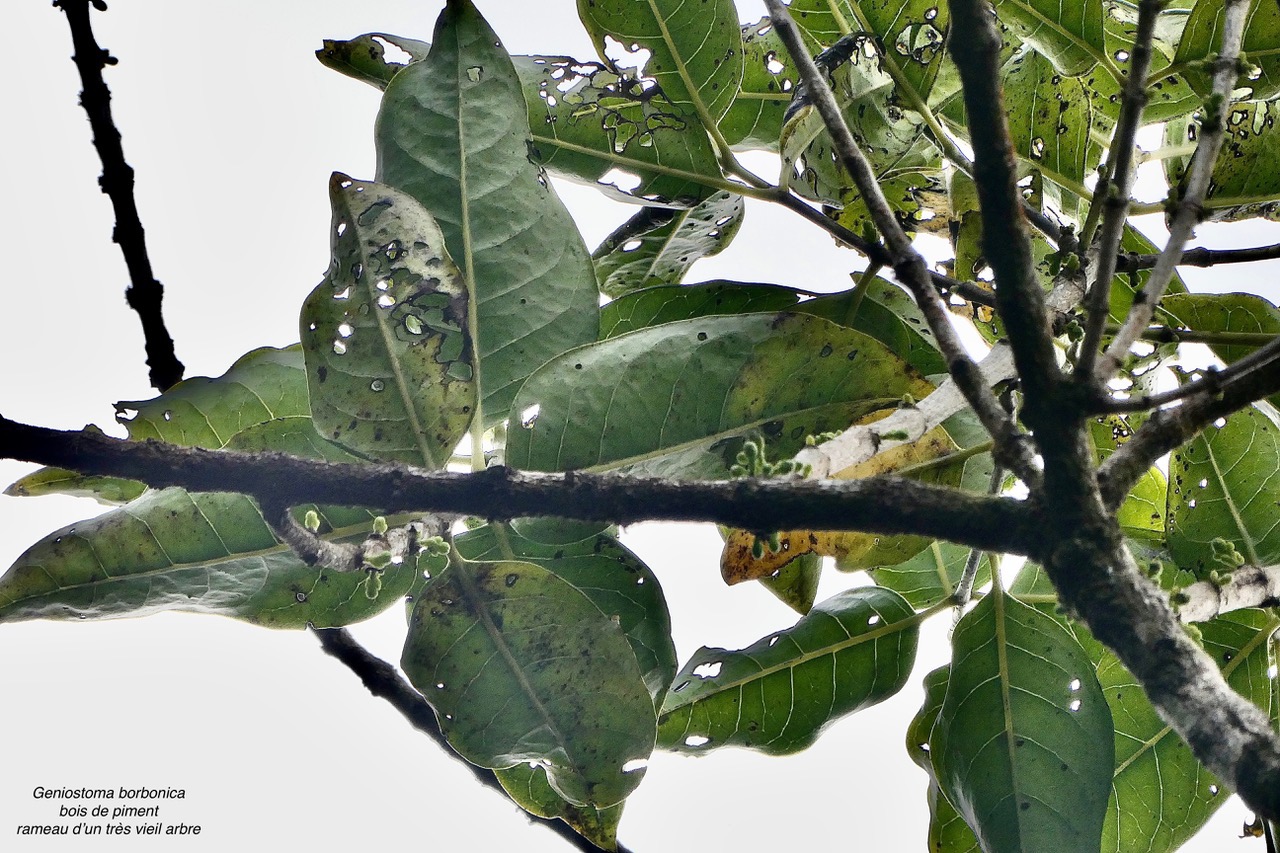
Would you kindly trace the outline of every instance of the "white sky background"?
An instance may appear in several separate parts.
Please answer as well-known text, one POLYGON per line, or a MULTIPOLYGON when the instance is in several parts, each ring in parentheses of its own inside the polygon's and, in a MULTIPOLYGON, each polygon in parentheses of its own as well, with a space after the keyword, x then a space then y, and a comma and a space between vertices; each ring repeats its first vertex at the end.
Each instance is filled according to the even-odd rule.
MULTIPOLYGON (((81 624, 37 622, 0 626, 0 848, 23 850, 136 850, 151 841, 12 839, 16 824, 57 822, 58 801, 32 799, 32 787, 181 787, 187 799, 162 803, 161 819, 202 824, 201 836, 155 848, 224 851, 243 844, 328 851, 396 848, 556 851, 568 848, 549 832, 528 826, 514 806, 483 789, 302 632, 276 632, 217 617, 168 613, 143 619, 81 624)), ((381 30, 429 40, 438 4, 387 0, 372 2, 176 3, 115 0, 107 14, 93 13, 97 40, 122 61, 105 72, 128 161, 137 171, 137 198, 156 275, 166 287, 165 316, 189 376, 218 375, 250 348, 296 342, 298 308, 328 266, 329 212, 325 186, 332 170, 372 179, 376 90, 323 68, 312 56, 323 40, 381 30)), ((94 422, 116 435, 112 402, 150 398, 139 326, 123 299, 127 273, 110 235, 113 219, 82 109, 66 21, 45 1, 0 2, 0 31, 6 34, 0 102, 5 202, 0 208, 3 308, 0 314, 0 413, 18 420, 71 430, 94 422)), ((837 723, 807 752, 783 759, 724 749, 699 760, 656 754, 644 783, 627 805, 619 837, 634 850, 926 849, 925 775, 907 759, 902 737, 920 701, 919 677, 945 660, 946 617, 927 625, 915 675, 899 697, 837 723)), ((794 622, 794 614, 755 585, 725 589, 715 568, 719 542, 710 528, 636 526, 626 538, 665 583, 682 661, 700 645, 740 647, 794 622)), ((688 280, 725 277, 836 291, 865 263, 789 213, 752 204, 742 231, 726 256, 699 264, 688 280)), ((593 58, 570 1, 479 0, 511 53, 563 53, 593 58)), ((65 498, 0 499, 0 570, 43 534, 98 512, 97 504, 65 498)), ((591 248, 631 213, 587 187, 559 185, 591 248)), ((1229 845, 1248 812, 1234 800, 1187 851, 1262 850, 1262 842, 1229 845)), ((377 655, 396 662, 405 627, 398 607, 353 631, 377 655)), ((829 572, 819 598, 858 581, 829 572)), ((0 461, 1 486, 34 468, 0 461)), ((761 4, 739 2, 743 17, 759 17, 761 4)))

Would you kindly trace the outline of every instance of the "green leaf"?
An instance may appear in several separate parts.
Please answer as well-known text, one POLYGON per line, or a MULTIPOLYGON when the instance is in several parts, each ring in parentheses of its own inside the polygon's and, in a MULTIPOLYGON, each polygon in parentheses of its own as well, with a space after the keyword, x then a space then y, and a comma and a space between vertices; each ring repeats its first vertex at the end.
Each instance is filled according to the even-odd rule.
MULTIPOLYGON (((900 594, 916 609, 924 609, 951 596, 961 577, 970 552, 969 548, 942 541, 935 541, 911 559, 896 565, 873 568, 868 571, 878 585, 891 589, 900 594)), ((980 588, 991 581, 990 560, 985 555, 981 560, 974 588, 980 588)))
POLYGON ((811 611, 815 602, 822 570, 822 557, 815 552, 801 555, 784 566, 774 575, 760 579, 760 584, 789 607, 803 616, 811 611))
POLYGON ((618 297, 635 290, 656 285, 678 285, 694 262, 720 253, 735 236, 741 224, 744 208, 742 196, 721 192, 688 210, 651 207, 644 207, 607 237, 592 255, 601 291, 611 297, 618 297))
MULTIPOLYGON (((1238 101, 1231 104, 1228 111, 1222 148, 1213 169, 1213 176, 1203 204, 1208 220, 1229 222, 1258 217, 1273 220, 1280 218, 1280 173, 1273 167, 1280 154, 1280 134, 1275 131, 1276 118, 1280 113, 1280 104, 1261 101, 1238 101)), ((1181 145, 1196 141, 1201 129, 1194 116, 1186 116, 1165 125, 1165 142, 1169 145, 1181 145)), ((1171 187, 1180 187, 1190 160, 1190 156, 1165 159, 1164 164, 1166 177, 1171 187)))
MULTIPOLYGON (((1097 665, 1098 678, 1111 709, 1115 727, 1115 770, 1100 850, 1110 853, 1144 853, 1155 850, 1175 850, 1196 833, 1227 798, 1228 793, 1217 779, 1200 765, 1188 747, 1159 716, 1134 676, 1081 627, 1076 624, 1073 629, 1097 665)), ((1265 709, 1270 701, 1267 640, 1280 623, 1260 610, 1240 610, 1199 625, 1205 649, 1217 661, 1232 688, 1265 709)))
POLYGON ((1008 25, 1018 37, 1048 59, 1064 75, 1079 76, 1100 63, 1112 73, 1115 69, 1105 51, 1104 13, 1102 0, 998 0, 995 6, 1000 21, 1008 25))
MULTIPOLYGON (((1176 319, 1178 327, 1203 332, 1217 332, 1280 335, 1280 308, 1261 296, 1246 293, 1204 294, 1167 294, 1160 303, 1161 311, 1176 319)), ((1230 364, 1255 351, 1257 346, 1211 343, 1209 347, 1217 357, 1230 364)), ((1280 406, 1280 393, 1269 398, 1272 406, 1280 406)))
POLYGON ((128 479, 102 476, 88 476, 61 468, 43 467, 21 478, 5 489, 3 494, 7 496, 28 496, 63 495, 92 498, 102 504, 112 506, 124 504, 140 496, 148 489, 144 483, 128 479))
MULTIPOLYGON (((531 563, 548 570, 580 591, 602 612, 617 619, 634 652, 646 685, 656 704, 660 703, 678 667, 666 602, 658 579, 640 559, 611 535, 601 534, 570 543, 544 544, 506 525, 485 525, 455 537, 455 545, 464 558, 475 561, 514 560, 531 563)), ((544 534, 567 524, 557 518, 538 521, 536 530, 523 529, 539 539, 553 538, 544 534)))
POLYGON ((919 628, 909 605, 897 594, 875 586, 845 591, 821 603, 789 629, 771 635, 740 651, 702 647, 683 667, 665 701, 660 718, 659 746, 696 755, 727 744, 748 747, 772 754, 794 753, 812 744, 822 729, 835 719, 882 701, 902 689, 914 661, 919 628))
POLYGON ((947 665, 929 672, 922 681, 926 699, 908 727, 906 747, 911 759, 929 775, 929 783, 926 796, 930 811, 930 821, 928 835, 928 850, 932 853, 980 853, 981 849, 973 832, 943 793, 938 783, 930 751, 930 738, 942 708, 951 667, 947 665))
MULTIPOLYGON (((1258 69, 1258 76, 1242 75, 1237 86, 1252 88, 1247 97, 1259 100, 1271 99, 1280 91, 1280 10, 1274 2, 1252 2, 1247 14, 1242 42, 1242 51, 1250 64, 1258 69)), ((1221 51, 1224 10, 1222 0, 1201 0, 1195 4, 1182 32, 1174 62, 1185 67, 1186 78, 1200 95, 1208 95, 1212 89, 1212 68, 1208 65, 1221 51)))
POLYGON ((495 770, 495 775, 512 800, 527 812, 543 818, 562 820, 602 850, 612 851, 617 849, 617 829, 625 803, 621 802, 605 808, 572 804, 559 795, 551 785, 544 767, 527 764, 518 764, 513 767, 495 770))
POLYGON ((688 206, 712 192, 705 184, 706 176, 718 178, 721 170, 704 128, 658 92, 642 92, 634 81, 622 78, 604 65, 560 56, 512 57, 528 106, 528 118, 537 162, 563 177, 596 185, 626 200, 688 206))
POLYGON ((1229 541, 1250 565, 1267 565, 1280 561, 1280 525, 1275 524, 1275 508, 1280 498, 1280 417, 1270 403, 1260 402, 1229 416, 1221 426, 1210 426, 1172 454, 1169 466, 1167 544, 1176 564, 1202 578, 1211 570, 1228 568, 1215 561, 1213 541, 1219 538, 1229 541))
MULTIPOLYGON (((364 572, 345 573, 308 566, 277 541, 254 502, 242 495, 222 493, 190 493, 178 487, 149 492, 126 506, 53 532, 22 554, 0 581, 0 623, 37 619, 106 619, 176 610, 218 614, 274 628, 334 627, 360 621, 385 609, 405 594, 414 577, 408 564, 389 566, 382 574, 382 586, 370 599, 364 572)), ((353 510, 338 511, 331 519, 328 509, 321 508, 321 533, 326 539, 360 539, 369 528, 370 514, 363 512, 363 523, 351 524, 353 510)), ((298 518, 307 508, 297 508, 298 518)))
POLYGON ((844 327, 856 329, 880 341, 925 376, 945 372, 946 365, 921 313, 912 298, 898 286, 878 277, 852 290, 811 298, 807 292, 775 285, 743 283, 719 280, 684 286, 652 287, 625 295, 604 306, 601 313, 601 340, 640 329, 677 321, 717 315, 777 311, 787 311, 821 317, 844 327))
POLYGON ((317 58, 324 66, 357 80, 367 83, 381 90, 385 89, 390 80, 410 62, 421 60, 428 55, 430 48, 429 43, 384 33, 367 33, 350 40, 338 40, 324 39, 322 48, 316 51, 317 58), (393 48, 395 59, 388 55, 387 47, 393 48), (397 58, 405 58, 409 62, 399 62, 397 58))
POLYGON ((304 301, 300 323, 309 383, 312 414, 318 430, 332 440, 375 458, 406 462, 432 469, 442 469, 471 423, 476 403, 473 345, 468 326, 469 297, 464 280, 445 249, 443 236, 429 213, 411 197, 388 186, 354 180, 335 172, 329 186, 333 215, 331 265, 325 278, 304 301))
POLYGON ((455 562, 431 580, 417 599, 402 660, 402 669, 432 705, 451 745, 469 762, 492 768, 504 768, 533 761, 545 767, 551 787, 570 803, 605 808, 621 801, 638 785, 655 738, 655 709, 623 629, 579 590, 550 571, 525 561, 455 562))
POLYGON ((573 350, 545 364, 526 383, 514 403, 507 450, 508 464, 529 470, 610 470, 707 477, 724 476, 745 435, 759 433, 769 439, 771 451, 782 459, 797 451, 807 435, 843 428, 871 411, 896 405, 906 393, 920 399, 932 388, 907 365, 872 338, 817 318, 801 315, 753 314, 702 318, 650 328, 573 350))
POLYGON ((743 73, 742 45, 737 13, 732 0, 704 0, 696 5, 679 0, 578 0, 579 15, 603 59, 614 53, 609 44, 610 39, 630 55, 611 57, 612 64, 624 72, 640 63, 635 54, 642 49, 651 53, 640 72, 645 79, 652 79, 670 101, 692 119, 695 115, 712 124, 725 114, 739 89, 743 73))
POLYGON ((953 636, 954 657, 946 697, 930 742, 930 754, 944 792, 989 851, 1097 851, 1102 829, 1114 752, 1112 718, 1088 658, 1076 640, 1055 620, 1005 594, 988 595, 960 621, 953 636))
POLYGON ((265 347, 253 350, 240 358, 220 378, 195 377, 184 380, 152 400, 116 403, 116 419, 126 427, 130 439, 137 441, 153 439, 173 444, 214 449, 222 448, 239 432, 251 426, 278 418, 310 415, 302 350, 297 345, 283 349, 265 347))
POLYGON ((496 36, 467 0, 451 0, 439 20, 429 56, 398 73, 386 89, 375 130, 380 180, 413 196, 437 219, 450 252, 465 276, 474 304, 469 326, 480 359, 475 369, 485 426, 493 426, 505 417, 518 386, 536 366, 573 345, 594 340, 598 326, 598 293, 588 253, 565 210, 537 163, 531 162, 527 110, 518 79, 496 36))
POLYGON ((728 111, 720 122, 720 129, 726 140, 737 149, 776 151, 786 109, 791 100, 791 94, 798 78, 791 64, 790 56, 767 17, 754 23, 744 24, 741 29, 744 72, 740 89, 728 111))

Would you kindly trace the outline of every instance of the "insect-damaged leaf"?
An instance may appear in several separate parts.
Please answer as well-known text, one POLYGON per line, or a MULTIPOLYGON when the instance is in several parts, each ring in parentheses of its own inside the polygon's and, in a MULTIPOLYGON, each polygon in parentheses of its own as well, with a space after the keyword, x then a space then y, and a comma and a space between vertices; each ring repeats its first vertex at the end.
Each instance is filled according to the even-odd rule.
POLYGON ((1089 853, 1098 850, 1113 764, 1114 745, 1111 715, 1088 656, 1061 624, 1009 595, 991 593, 960 621, 953 636, 954 657, 945 700, 931 735, 929 753, 943 791, 989 851, 1031 851, 1056 850, 1089 853))
POLYGON ((744 208, 743 197, 721 191, 688 210, 648 207, 643 208, 607 237, 592 254, 601 291, 612 298, 638 289, 658 285, 679 285, 690 267, 698 260, 719 254, 734 237, 741 225, 744 208))
MULTIPOLYGON (((1200 294, 1168 294, 1161 300, 1160 309, 1176 321, 1177 327, 1203 332, 1249 333, 1257 336, 1280 335, 1280 308, 1261 296, 1246 293, 1200 294)), ((1228 365, 1256 350, 1266 340, 1257 340, 1253 345, 1214 343, 1208 344, 1213 352, 1228 365)), ((1280 406, 1280 393, 1268 398, 1273 406, 1280 406)))
POLYGON ((437 219, 450 253, 466 279, 474 303, 469 325, 478 355, 475 373, 486 427, 503 420, 519 384, 538 365, 573 345, 594 340, 598 326, 598 293, 589 255, 567 212, 531 155, 526 104, 513 65, 493 32, 468 0, 450 0, 438 21, 429 56, 397 73, 385 91, 375 130, 379 180, 413 196, 437 219))
POLYGON ((656 703, 660 703, 675 673, 677 664, 666 601, 657 578, 639 558, 609 534, 597 533, 574 542, 546 544, 530 537, 550 539, 554 531, 567 523, 558 519, 540 519, 514 530, 511 525, 486 525, 456 536, 455 544, 463 558, 477 561, 511 559, 532 563, 548 570, 583 593, 606 615, 616 618, 631 645, 647 686, 656 703))
POLYGON ((794 752, 811 745, 825 726, 842 716, 880 702, 902 688, 913 664, 919 631, 910 606, 898 595, 882 588, 869 587, 845 591, 820 603, 790 629, 775 633, 740 651, 702 647, 683 667, 665 701, 660 718, 659 744, 662 748, 696 754, 724 745, 745 746, 775 755, 794 752))
POLYGON ((760 149, 776 151, 786 108, 790 101, 798 76, 792 67, 789 55, 768 18, 742 26, 743 77, 740 89, 728 111, 721 120, 719 127, 727 142, 738 149, 760 149))
POLYGON ((932 387, 875 339, 811 316, 754 314, 709 317, 650 328, 573 350, 545 364, 525 384, 513 405, 507 452, 508 464, 531 470, 624 469, 634 472, 709 477, 724 476, 746 434, 763 434, 778 459, 793 455, 808 435, 844 428, 868 412, 896 405, 906 394, 923 398, 932 387))
POLYGON ((1010 27, 1018 37, 1048 59, 1061 74, 1079 76, 1100 62, 1106 68, 1112 67, 1105 51, 1104 13, 1102 0, 1000 0, 995 5, 998 18, 1010 27))
MULTIPOLYGON (((1246 97, 1261 100, 1272 99, 1280 90, 1280 10, 1275 3, 1252 2, 1247 13, 1240 51, 1256 73, 1241 74, 1236 87, 1250 90, 1246 97)), ((1221 50, 1224 9, 1223 0, 1200 0, 1194 6, 1178 41, 1174 62, 1185 70, 1187 78, 1198 93, 1206 96, 1212 89, 1212 62, 1221 50)))
POLYGON ((328 438, 375 458, 406 462, 432 469, 441 469, 470 425, 476 404, 474 353, 468 323, 468 293, 463 279, 444 247, 444 240, 432 217, 412 197, 386 186, 353 180, 336 172, 330 182, 333 257, 327 275, 304 302, 300 322, 310 390, 311 410, 317 429, 328 438))
POLYGON ((451 745, 470 762, 497 769, 534 761, 546 768, 550 785, 571 804, 604 808, 622 801, 638 784, 655 739, 655 708, 624 630, 577 589, 547 569, 525 562, 509 561, 476 563, 452 561, 448 568, 432 578, 417 599, 402 660, 403 671, 430 702, 451 745))
POLYGON ((1280 419, 1275 408, 1264 401, 1230 415, 1221 426, 1212 425, 1174 452, 1170 460, 1166 534, 1168 548, 1177 564, 1203 578, 1213 569, 1226 570, 1236 567, 1229 561, 1223 563, 1217 539, 1225 540, 1250 565, 1265 566, 1280 560, 1280 526, 1275 524, 1274 511, 1280 496, 1280 419))
POLYGON ((675 106, 693 120, 714 124, 725 114, 738 91, 743 71, 740 28, 733 0, 704 0, 696 5, 679 0, 578 0, 579 17, 596 45, 602 59, 609 61, 621 71, 653 81, 675 106), (638 51, 649 51, 641 69, 638 51))
POLYGON ((337 40, 325 39, 322 48, 316 51, 316 55, 321 64, 352 78, 369 84, 381 90, 385 88, 392 78, 410 62, 421 60, 428 55, 430 47, 429 43, 384 33, 367 33, 350 40, 337 40), (395 58, 388 55, 388 46, 395 51, 395 58), (400 58, 408 60, 401 63, 400 58))
MULTIPOLYGON (((387 608, 405 594, 414 576, 408 564, 387 566, 380 587, 369 583, 364 572, 343 573, 306 565, 286 546, 278 542, 253 501, 241 494, 191 493, 177 487, 151 492, 123 507, 54 532, 27 550, 0 580, 0 622, 33 619, 99 619, 145 615, 166 610, 180 610, 229 616, 264 626, 281 628, 332 627, 362 620, 387 608)), ((330 539, 362 538, 371 521, 364 511, 320 508, 321 534, 330 539)))
POLYGON ((720 174, 716 156, 704 128, 686 111, 672 104, 661 92, 641 90, 637 81, 622 77, 602 64, 558 56, 512 57, 528 107, 528 118, 533 144, 531 151, 539 163, 558 175, 595 185, 626 200, 689 206, 712 192, 700 178, 720 174))
MULTIPOLYGON (((1280 172, 1273 168, 1280 154, 1280 133, 1276 129, 1276 119, 1280 112, 1280 104, 1262 101, 1239 101, 1231 104, 1227 111, 1222 148, 1214 165, 1211 181, 1203 205, 1207 218, 1217 221, 1236 221, 1256 217, 1274 220, 1280 218, 1280 172)), ((1166 144, 1183 145, 1196 142, 1200 130, 1199 123, 1189 115, 1167 123, 1165 130, 1166 144)), ((1189 166, 1190 156, 1166 159, 1164 163, 1166 178, 1172 187, 1179 187, 1189 166)))

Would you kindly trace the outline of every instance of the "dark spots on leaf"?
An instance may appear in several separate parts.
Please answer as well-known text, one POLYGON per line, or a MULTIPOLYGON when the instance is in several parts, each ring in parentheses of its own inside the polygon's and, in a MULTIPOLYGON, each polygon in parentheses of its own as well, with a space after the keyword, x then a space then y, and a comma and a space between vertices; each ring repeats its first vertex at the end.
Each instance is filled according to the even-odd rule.
POLYGON ((825 358, 830 356, 834 350, 831 344, 827 342, 819 352, 819 358, 825 358))
POLYGON ((317 375, 319 383, 326 383, 328 371, 326 366, 320 365, 317 369, 317 375))
POLYGON ((703 332, 697 332, 697 341, 707 341, 708 337, 707 333, 703 332))

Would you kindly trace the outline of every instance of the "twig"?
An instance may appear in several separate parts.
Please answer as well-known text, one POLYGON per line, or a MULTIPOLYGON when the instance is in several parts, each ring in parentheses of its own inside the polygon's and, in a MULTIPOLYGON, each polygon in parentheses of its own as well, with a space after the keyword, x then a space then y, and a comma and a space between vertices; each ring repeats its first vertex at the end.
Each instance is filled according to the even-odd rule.
MULTIPOLYGON (((977 549, 972 549, 967 558, 960 578, 952 598, 955 605, 959 608, 963 608, 970 601, 981 560, 984 552, 977 549)), ((993 495, 998 494, 1003 484, 1005 473, 997 464, 992 471, 989 487, 988 494, 993 495)))
POLYGON ((754 531, 783 529, 858 530, 886 534, 915 533, 991 550, 1027 554, 1041 537, 1022 501, 969 494, 955 489, 894 477, 820 482, 745 478, 726 481, 681 481, 610 474, 518 472, 498 465, 476 473, 431 472, 402 465, 333 463, 275 453, 248 453, 180 447, 153 441, 132 442, 111 438, 93 430, 64 432, 19 423, 0 417, 0 456, 80 471, 139 479, 157 487, 182 486, 195 491, 236 492, 284 505, 311 503, 459 514, 499 520, 546 515, 626 524, 647 520, 708 521, 754 531))
POLYGON ((864 203, 890 254, 889 263, 897 278, 911 291, 947 362, 950 374, 985 428, 996 442, 995 456, 1029 483, 1039 476, 1030 451, 1013 421, 1005 414, 977 366, 969 356, 950 320, 948 311, 932 285, 925 261, 913 247, 910 239, 900 226, 879 185, 878 180, 844 120, 833 92, 805 48, 800 34, 781 0, 766 0, 766 5, 778 36, 787 48, 814 105, 821 116, 842 164, 853 180, 864 203))
MULTIPOLYGON (((1199 247, 1183 251, 1177 263, 1181 266, 1192 266, 1205 268, 1217 265, 1256 262, 1280 258, 1280 243, 1270 245, 1237 249, 1224 249, 1216 250, 1203 247, 1199 247)), ((1121 272, 1129 272, 1149 269, 1155 266, 1160 256, 1156 254, 1120 254, 1116 263, 1116 271, 1121 272)))
POLYGON ((1096 377, 1103 384, 1112 376, 1129 353, 1130 348, 1150 323, 1157 305, 1173 276, 1184 247, 1201 217, 1203 203, 1225 134, 1227 112, 1238 71, 1238 61, 1244 25, 1251 4, 1246 0, 1225 0, 1223 16, 1223 45, 1217 61, 1212 94, 1206 103, 1197 148, 1183 182, 1180 195, 1169 228, 1169 238, 1149 276, 1147 283, 1136 295, 1126 321, 1097 364, 1096 377))
POLYGON ((1222 369, 1210 368, 1198 379, 1166 392, 1123 399, 1109 399, 1102 410, 1108 412, 1124 412, 1145 411, 1199 395, 1211 397, 1221 394, 1226 386, 1280 358, 1280 336, 1273 336, 1270 342, 1222 369))
MULTIPOLYGON (((493 771, 472 764, 458 757, 449 745, 429 704, 401 675, 393 665, 369 653, 343 628, 313 629, 323 650, 356 674, 372 695, 385 700, 416 729, 424 734, 468 770, 477 782, 507 798, 507 794, 493 771)), ((595 853, 601 849, 559 819, 539 817, 526 813, 526 817, 531 823, 540 824, 563 838, 576 849, 588 853, 595 853)), ((619 844, 618 853, 627 853, 626 848, 619 844)))
MULTIPOLYGON (((112 238, 120 247, 130 276, 130 286, 126 292, 126 302, 138 314, 143 330, 151 385, 163 392, 183 378, 184 366, 177 358, 162 315, 163 287, 154 277, 146 247, 144 233, 133 192, 134 172, 125 160, 119 131, 115 127, 110 108, 110 93, 102 74, 104 66, 116 64, 117 60, 97 44, 91 28, 89 8, 90 0, 55 0, 54 5, 65 13, 70 27, 75 53, 74 58, 83 86, 81 103, 88 116, 93 135, 93 142, 103 166, 99 184, 103 193, 109 196, 117 219, 112 238)), ((93 6, 100 11, 107 10, 104 0, 92 0, 93 6)))
POLYGON ((1123 92, 1121 111, 1113 137, 1105 178, 1097 192, 1104 209, 1102 224, 1096 245, 1092 246, 1094 280, 1088 297, 1085 332, 1075 370, 1079 379, 1093 374, 1109 312, 1109 303, 1117 255, 1123 235, 1136 172, 1135 151, 1136 137, 1147 100, 1145 80, 1150 65, 1156 20, 1164 4, 1163 0, 1142 0, 1131 56, 1131 64, 1123 92))

